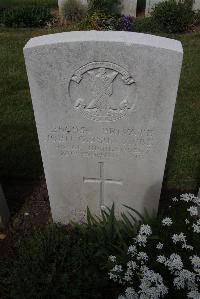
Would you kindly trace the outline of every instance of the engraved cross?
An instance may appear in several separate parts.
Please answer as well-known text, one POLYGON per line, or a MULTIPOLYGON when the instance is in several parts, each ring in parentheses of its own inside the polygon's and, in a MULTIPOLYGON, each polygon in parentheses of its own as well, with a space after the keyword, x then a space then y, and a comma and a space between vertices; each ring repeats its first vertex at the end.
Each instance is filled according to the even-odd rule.
POLYGON ((104 191, 105 183, 107 183, 121 185, 123 184, 123 182, 120 178, 119 180, 107 179, 104 178, 104 162, 99 162, 100 177, 98 178, 87 178, 83 177, 83 182, 86 183, 99 183, 100 185, 100 208, 105 205, 105 196, 104 191))

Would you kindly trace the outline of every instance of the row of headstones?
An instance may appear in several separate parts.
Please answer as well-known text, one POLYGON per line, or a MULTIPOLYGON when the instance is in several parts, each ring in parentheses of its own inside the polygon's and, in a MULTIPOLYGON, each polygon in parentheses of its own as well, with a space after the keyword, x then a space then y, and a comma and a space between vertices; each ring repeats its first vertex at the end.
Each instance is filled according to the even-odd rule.
MULTIPOLYGON (((121 0, 122 2, 122 15, 125 15, 136 16, 137 0, 121 0)), ((67 0, 58 0, 58 4, 60 13, 62 16, 62 9, 63 3, 67 2, 65 1, 67 0)), ((79 0, 83 5, 87 6, 87 0, 79 0)))
MULTIPOLYGON (((121 0, 122 2, 122 9, 121 14, 124 15, 129 15, 135 17, 136 17, 137 13, 137 0, 121 0)), ((149 16, 156 4, 157 4, 160 2, 167 1, 165 0, 146 0, 145 16, 149 16)), ((194 0, 193 9, 194 10, 199 10, 200 8, 200 0, 194 0)), ((58 0, 59 9, 61 14, 62 14, 62 7, 63 3, 67 0, 58 0)), ((79 0, 85 5, 87 5, 87 0, 79 0)))

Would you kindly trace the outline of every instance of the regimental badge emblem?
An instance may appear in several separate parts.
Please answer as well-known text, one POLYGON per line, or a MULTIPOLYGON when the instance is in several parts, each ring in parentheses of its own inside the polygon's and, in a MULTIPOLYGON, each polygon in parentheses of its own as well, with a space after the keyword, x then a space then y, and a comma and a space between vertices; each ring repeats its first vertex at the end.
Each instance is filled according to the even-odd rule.
POLYGON ((96 121, 104 121, 111 122, 122 118, 134 110, 137 100, 136 82, 129 72, 122 67, 116 64, 108 62, 91 62, 81 67, 75 71, 70 80, 69 85, 69 93, 72 103, 74 109, 79 112, 88 119, 96 121))

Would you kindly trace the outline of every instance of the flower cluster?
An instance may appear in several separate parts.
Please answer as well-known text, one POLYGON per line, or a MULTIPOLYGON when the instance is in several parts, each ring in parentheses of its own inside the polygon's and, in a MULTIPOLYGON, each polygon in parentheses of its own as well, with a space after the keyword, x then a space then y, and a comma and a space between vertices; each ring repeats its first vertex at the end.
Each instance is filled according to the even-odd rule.
POLYGON ((137 244, 142 247, 145 247, 147 242, 147 239, 152 233, 151 227, 148 225, 146 225, 142 224, 140 228, 139 232, 136 238, 135 239, 136 244, 137 244))
POLYGON ((173 223, 171 218, 167 217, 162 220, 162 225, 165 226, 171 226, 173 223))
MULTIPOLYGON (((109 273, 109 277, 114 281, 120 284, 125 285, 130 284, 125 290, 125 297, 122 296, 118 298, 136 299, 140 299, 144 298, 148 299, 158 299, 162 297, 169 292, 168 291, 167 287, 164 285, 162 276, 150 269, 147 264, 149 258, 146 252, 141 250, 140 248, 143 247, 145 248, 149 238, 152 234, 152 230, 150 226, 142 224, 140 227, 138 234, 134 240, 134 244, 130 245, 128 249, 127 253, 131 258, 126 265, 126 269, 122 271, 122 266, 117 264, 113 267, 109 273), (137 290, 131 286, 133 278, 139 280, 139 284, 137 290)), ((115 257, 111 256, 109 258, 110 261, 115 261, 115 257)))
POLYGON ((133 21, 132 17, 128 16, 121 16, 114 25, 114 29, 120 31, 131 31, 132 25, 132 21, 133 21))
POLYGON ((189 250, 193 250, 193 246, 187 244, 186 237, 182 232, 179 234, 173 234, 173 236, 171 238, 173 242, 173 243, 177 244, 179 242, 181 243, 183 250, 184 248, 189 250))
POLYGON ((128 261, 119 265, 115 256, 110 256, 109 260, 114 264, 109 273, 109 278, 120 284, 124 290, 124 294, 117 299, 155 299, 164 298, 168 293, 170 296, 170 288, 173 288, 173 292, 177 290, 186 290, 187 298, 196 299, 200 299, 200 258, 198 255, 198 249, 193 241, 192 233, 200 234, 200 220, 198 217, 198 207, 200 207, 200 199, 191 194, 182 194, 179 199, 174 198, 172 202, 185 202, 186 205, 191 205, 185 210, 188 214, 187 219, 183 218, 183 222, 186 228, 184 232, 174 230, 177 220, 172 217, 166 217, 161 220, 160 225, 161 230, 160 235, 154 236, 152 227, 147 224, 142 224, 139 228, 138 233, 134 239, 132 244, 128 247, 127 254, 128 261), (164 281, 164 276, 166 280, 166 273, 169 273, 170 280, 164 281))
POLYGON ((197 222, 192 224, 193 230, 193 232, 198 233, 200 233, 200 219, 198 219, 197 222))

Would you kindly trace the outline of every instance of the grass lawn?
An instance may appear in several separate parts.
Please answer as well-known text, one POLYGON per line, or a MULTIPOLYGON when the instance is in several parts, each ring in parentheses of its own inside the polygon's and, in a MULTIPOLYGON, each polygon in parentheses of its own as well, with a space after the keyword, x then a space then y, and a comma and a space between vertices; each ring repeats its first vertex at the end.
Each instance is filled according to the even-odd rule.
MULTIPOLYGON (((1 71, 0 82, 0 179, 9 179, 13 178, 34 179, 38 178, 42 173, 42 166, 31 101, 25 68, 22 49, 28 39, 36 35, 52 33, 51 29, 10 29, 0 28, 0 68, 1 71)), ((193 33, 170 37, 180 39, 183 44, 184 50, 184 62, 181 77, 175 114, 173 125, 165 175, 165 187, 169 188, 186 189, 196 189, 200 182, 200 78, 200 33, 193 33)))

